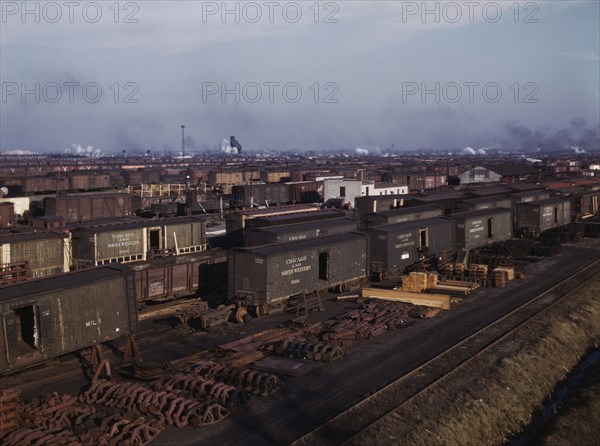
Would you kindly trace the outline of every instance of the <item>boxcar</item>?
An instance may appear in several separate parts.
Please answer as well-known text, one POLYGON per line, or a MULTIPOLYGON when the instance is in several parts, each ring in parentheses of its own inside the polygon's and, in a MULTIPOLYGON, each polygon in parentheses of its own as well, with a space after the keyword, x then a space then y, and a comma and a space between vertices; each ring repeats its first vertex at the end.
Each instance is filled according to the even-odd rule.
POLYGON ((134 273, 134 277, 137 297, 140 304, 149 301, 157 301, 168 300, 186 296, 202 295, 211 291, 218 285, 226 283, 227 271, 227 253, 218 249, 200 253, 166 257, 153 259, 146 262, 134 264, 130 266, 134 273))
POLYGON ((383 279, 402 272, 406 267, 415 263, 423 258, 454 249, 452 228, 453 224, 451 219, 444 217, 422 220, 370 228, 365 231, 370 237, 369 246, 369 254, 370 274, 375 279, 383 279))
POLYGON ((132 213, 132 206, 131 195, 127 193, 119 193, 99 194, 80 194, 60 195, 57 197, 48 197, 44 199, 45 216, 60 216, 64 218, 66 223, 81 222, 85 221, 129 217, 132 213))
POLYGON ((449 216, 454 220, 455 244, 455 250, 468 249, 483 246, 496 242, 509 239, 513 237, 512 214, 512 209, 494 208, 454 214, 449 216))
POLYGON ((289 197, 291 202, 296 203, 317 203, 323 201, 323 192, 324 186, 323 181, 310 181, 306 182, 302 181, 303 182, 297 182, 287 183, 289 190, 289 197))
POLYGON ((122 266, 115 265, 67 273, 47 278, 0 287, 0 311, 2 315, 0 351, 0 373, 6 373, 88 347, 94 344, 110 341, 134 333, 137 328, 137 307, 131 272, 122 266))
POLYGON ((43 231, 35 231, 19 233, 0 233, 0 264, 7 265, 23 265, 27 262, 27 266, 32 278, 38 278, 55 274, 69 271, 69 265, 68 258, 69 250, 68 235, 62 232, 43 231))
POLYGON ((290 202, 289 185, 282 183, 255 183, 257 184, 237 185, 232 186, 232 192, 231 207, 243 207, 255 205, 285 204, 290 202))
POLYGON ((321 290, 362 280, 367 276, 368 256, 367 237, 362 234, 353 233, 283 244, 275 244, 245 249, 230 250, 228 268, 229 279, 228 294, 230 299, 241 298, 251 304, 257 304, 281 302, 293 295, 321 290))
POLYGON ((182 254, 203 251, 207 249, 206 228, 205 218, 201 217, 178 217, 152 220, 146 220, 98 225, 88 225, 76 227, 72 231, 72 241, 74 262, 79 266, 95 266, 108 263, 145 261, 154 256, 161 256, 167 254, 182 254))
POLYGON ((256 246, 275 243, 285 243, 347 233, 355 231, 357 228, 355 219, 345 218, 325 220, 296 224, 268 227, 246 228, 245 240, 246 246, 256 246))
POLYGON ((516 204, 516 219, 517 229, 521 232, 527 234, 539 235, 542 231, 553 228, 569 224, 571 220, 571 204, 568 198, 552 198, 544 200, 516 204))
POLYGON ((112 180, 110 174, 85 173, 79 172, 75 172, 68 175, 69 183, 69 189, 72 190, 83 190, 82 191, 98 189, 109 189, 112 185, 112 180))

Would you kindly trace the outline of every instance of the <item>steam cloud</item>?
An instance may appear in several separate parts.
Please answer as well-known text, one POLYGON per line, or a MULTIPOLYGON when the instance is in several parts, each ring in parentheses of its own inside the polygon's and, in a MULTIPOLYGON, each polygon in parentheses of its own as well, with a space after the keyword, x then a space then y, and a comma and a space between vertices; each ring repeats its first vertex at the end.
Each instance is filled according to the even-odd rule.
POLYGON ((227 154, 231 154, 235 155, 238 154, 238 150, 236 147, 232 147, 230 144, 230 140, 228 139, 223 139, 222 143, 221 144, 221 151, 227 154))

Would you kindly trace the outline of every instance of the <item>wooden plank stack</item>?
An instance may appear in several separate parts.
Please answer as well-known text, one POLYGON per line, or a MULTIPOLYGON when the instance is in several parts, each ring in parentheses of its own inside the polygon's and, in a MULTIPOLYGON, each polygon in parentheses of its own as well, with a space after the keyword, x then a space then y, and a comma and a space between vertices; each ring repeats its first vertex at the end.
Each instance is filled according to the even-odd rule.
POLYGON ((488 274, 488 265, 484 264, 470 264, 469 269, 469 275, 472 277, 483 278, 487 278, 488 274))
POLYGON ((507 281, 514 280, 515 276, 514 268, 506 267, 498 267, 493 270, 494 275, 495 285, 498 288, 505 288, 507 281))
POLYGON ((429 274, 421 272, 412 272, 408 275, 402 276, 402 291, 409 292, 421 292, 428 288, 428 278, 429 274))
POLYGON ((393 301, 411 303, 417 305, 423 305, 428 307, 439 308, 446 310, 450 310, 450 299, 449 295, 407 292, 402 290, 391 290, 375 288, 363 288, 361 293, 363 298, 370 298, 393 301))

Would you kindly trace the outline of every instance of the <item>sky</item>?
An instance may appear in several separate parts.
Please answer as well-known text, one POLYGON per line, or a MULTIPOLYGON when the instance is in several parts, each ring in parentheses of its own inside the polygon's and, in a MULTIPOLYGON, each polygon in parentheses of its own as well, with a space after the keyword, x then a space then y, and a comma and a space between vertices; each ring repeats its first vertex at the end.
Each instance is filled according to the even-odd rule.
POLYGON ((0 24, 0 151, 66 152, 80 146, 108 152, 181 151, 181 124, 185 125, 186 147, 189 151, 220 150, 222 141, 234 134, 247 151, 353 150, 359 147, 375 153, 392 148, 397 151, 427 148, 452 151, 471 146, 526 150, 579 146, 586 150, 599 150, 600 94, 600 1, 455 1, 297 1, 231 2, 173 1, 27 2, 2 0, 0 24))

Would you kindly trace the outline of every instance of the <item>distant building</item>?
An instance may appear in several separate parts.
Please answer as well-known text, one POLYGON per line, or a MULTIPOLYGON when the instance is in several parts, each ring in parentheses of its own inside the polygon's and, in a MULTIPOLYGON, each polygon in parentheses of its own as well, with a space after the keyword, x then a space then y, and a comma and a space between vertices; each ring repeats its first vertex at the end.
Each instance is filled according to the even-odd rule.
POLYGON ((510 181, 521 179, 537 174, 536 170, 528 166, 521 163, 505 163, 501 164, 497 164, 484 166, 476 166, 463 172, 459 176, 461 184, 496 182, 503 180, 510 181))
POLYGON ((408 194, 408 186, 404 186, 387 183, 376 183, 373 181, 363 181, 361 188, 361 196, 394 195, 408 194))
POLYGON ((361 196, 362 181, 354 179, 326 179, 323 181, 324 187, 324 204, 331 200, 340 200, 342 205, 354 205, 355 199, 356 198, 361 196))

